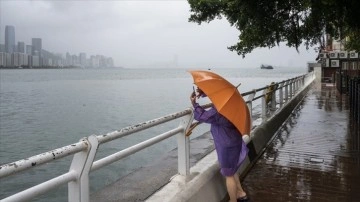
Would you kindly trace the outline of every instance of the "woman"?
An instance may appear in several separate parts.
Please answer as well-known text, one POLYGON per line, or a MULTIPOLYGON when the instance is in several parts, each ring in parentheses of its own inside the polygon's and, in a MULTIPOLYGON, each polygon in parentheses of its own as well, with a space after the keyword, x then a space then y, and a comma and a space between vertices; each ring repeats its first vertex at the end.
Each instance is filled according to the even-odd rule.
POLYGON ((217 154, 221 170, 220 169, 221 174, 225 177, 227 190, 230 198, 230 202, 242 202, 249 201, 245 191, 242 188, 237 171, 243 161, 246 157, 248 150, 242 138, 240 133, 232 123, 222 115, 213 107, 208 110, 206 110, 199 105, 196 101, 196 98, 203 97, 207 96, 201 89, 197 88, 198 95, 194 92, 191 94, 190 99, 194 108, 194 117, 197 121, 211 124, 211 131, 214 141, 215 147, 217 154))

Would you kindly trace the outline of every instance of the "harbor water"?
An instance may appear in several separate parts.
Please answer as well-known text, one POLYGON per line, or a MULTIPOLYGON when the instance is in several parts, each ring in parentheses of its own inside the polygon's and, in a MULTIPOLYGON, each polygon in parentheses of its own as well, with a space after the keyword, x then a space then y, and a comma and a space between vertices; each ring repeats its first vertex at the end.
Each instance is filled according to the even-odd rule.
MULTIPOLYGON (((192 91, 192 78, 187 69, 164 69, 155 68, 151 69, 18 69, 0 70, 0 165, 5 164, 78 142, 82 137, 105 134, 122 128, 186 109, 190 106, 189 96, 192 91)), ((163 155, 176 147, 175 137, 170 139, 135 154, 118 162, 96 171, 90 174, 91 192, 95 191, 115 181, 121 177, 163 155)), ((276 68, 272 70, 266 70, 258 68, 218 69, 211 70, 226 78, 235 85, 241 84, 239 88, 241 93, 268 85, 272 82, 279 82, 306 73, 306 67, 301 68, 276 68)), ((68 157, 55 162, 47 164, 15 176, 10 176, 0 180, 0 199, 45 181, 65 172, 69 169, 72 158, 68 157)), ((107 143, 101 147, 101 151, 97 154, 97 158, 105 156, 157 135, 179 123, 170 123, 161 126, 107 143)), ((67 201, 67 186, 64 186, 35 200, 44 202, 67 201)), ((201 134, 199 132, 191 138, 201 134)))

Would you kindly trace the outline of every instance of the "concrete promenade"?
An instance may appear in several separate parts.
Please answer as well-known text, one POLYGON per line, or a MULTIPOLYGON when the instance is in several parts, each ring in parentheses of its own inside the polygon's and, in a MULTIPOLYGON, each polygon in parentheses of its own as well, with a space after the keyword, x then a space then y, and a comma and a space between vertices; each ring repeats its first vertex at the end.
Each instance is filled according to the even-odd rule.
POLYGON ((318 83, 313 86, 297 109, 274 137, 268 147, 255 164, 245 176, 242 183, 244 188, 250 197, 252 202, 281 201, 314 201, 318 202, 325 201, 360 201, 360 127, 353 121, 349 115, 348 99, 346 95, 342 95, 337 92, 336 87, 330 84, 324 84, 318 83))

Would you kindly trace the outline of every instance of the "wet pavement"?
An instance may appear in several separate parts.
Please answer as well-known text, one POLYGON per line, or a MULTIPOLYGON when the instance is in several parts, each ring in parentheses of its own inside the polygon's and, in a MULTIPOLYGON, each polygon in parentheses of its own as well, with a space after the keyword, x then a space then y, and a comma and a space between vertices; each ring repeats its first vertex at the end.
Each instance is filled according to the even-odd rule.
POLYGON ((352 120, 349 114, 349 109, 347 95, 342 95, 337 92, 336 87, 329 84, 318 84, 311 89, 300 105, 298 109, 294 111, 288 121, 275 137, 266 150, 254 166, 246 175, 242 183, 244 188, 250 197, 252 202, 283 201, 360 201, 360 129, 358 124, 352 120))

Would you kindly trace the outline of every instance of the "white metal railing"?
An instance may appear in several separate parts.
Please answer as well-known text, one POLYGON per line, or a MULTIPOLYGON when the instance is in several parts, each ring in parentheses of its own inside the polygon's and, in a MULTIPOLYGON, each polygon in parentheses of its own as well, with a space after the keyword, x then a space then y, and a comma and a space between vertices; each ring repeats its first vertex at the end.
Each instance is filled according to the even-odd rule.
MULTIPOLYGON (((14 201, 27 201, 38 196, 67 183, 68 183, 68 202, 86 202, 90 201, 89 180, 89 173, 112 163, 120 160, 143 149, 176 135, 178 145, 178 171, 180 175, 189 175, 190 171, 190 149, 189 138, 186 134, 193 123, 193 110, 190 108, 185 110, 155 119, 131 126, 126 127, 119 130, 102 135, 85 137, 76 143, 37 155, 29 158, 6 164, 0 166, 0 179, 16 174, 22 171, 31 169, 46 163, 52 162, 73 154, 73 159, 71 163, 69 171, 54 178, 3 199, 1 201, 5 202, 14 201), (95 161, 95 156, 101 144, 133 134, 173 120, 180 120, 179 125, 166 132, 110 155, 95 161)), ((254 113, 253 106, 257 100, 261 99, 261 118, 263 122, 273 115, 298 92, 311 83, 314 79, 314 74, 312 72, 307 74, 247 92, 242 94, 246 101, 252 115, 254 113), (256 93, 263 91, 259 96, 255 97, 256 93)), ((250 137, 244 138, 247 143, 250 141, 250 137)), ((205 105, 208 108, 211 104, 205 105)))

